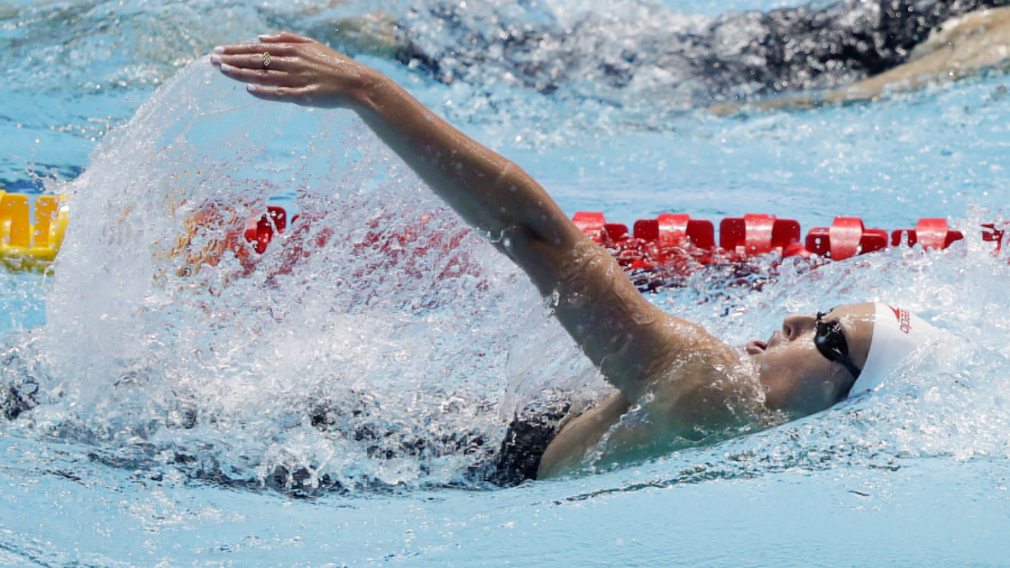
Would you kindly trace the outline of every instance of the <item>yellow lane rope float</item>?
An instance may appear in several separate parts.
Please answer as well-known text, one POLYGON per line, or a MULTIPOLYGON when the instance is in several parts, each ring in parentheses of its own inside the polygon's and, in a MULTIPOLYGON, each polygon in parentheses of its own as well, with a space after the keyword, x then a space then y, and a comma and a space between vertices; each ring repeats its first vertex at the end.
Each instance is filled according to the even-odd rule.
POLYGON ((34 220, 32 214, 32 204, 28 195, 11 193, 0 190, 0 260, 7 269, 12 271, 31 270, 45 270, 55 258, 61 246, 69 218, 69 208, 65 203, 67 196, 43 195, 36 198, 34 204, 34 220))

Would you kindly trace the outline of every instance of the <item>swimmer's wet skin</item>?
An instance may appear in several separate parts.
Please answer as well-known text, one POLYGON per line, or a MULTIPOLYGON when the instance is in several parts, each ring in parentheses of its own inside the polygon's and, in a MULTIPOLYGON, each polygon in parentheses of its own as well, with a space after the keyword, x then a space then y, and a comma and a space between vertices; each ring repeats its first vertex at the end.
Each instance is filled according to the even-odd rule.
POLYGON ((554 298, 554 315, 617 392, 577 417, 569 417, 532 464, 521 455, 527 477, 551 477, 578 469, 586 453, 597 447, 605 433, 604 461, 619 462, 665 453, 677 447, 729 437, 735 433, 824 410, 847 396, 856 381, 852 368, 863 369, 870 363, 877 308, 873 303, 839 306, 822 316, 790 316, 767 342, 754 341, 739 350, 711 335, 702 327, 661 311, 640 294, 610 254, 580 231, 533 178, 511 161, 476 142, 434 114, 388 77, 311 39, 287 32, 261 36, 260 43, 228 45, 216 48, 210 59, 226 76, 248 84, 249 93, 260 99, 324 108, 351 109, 470 225, 492 238, 501 251, 523 269, 544 296, 554 298), (634 405, 648 415, 646 420, 620 420, 634 405))

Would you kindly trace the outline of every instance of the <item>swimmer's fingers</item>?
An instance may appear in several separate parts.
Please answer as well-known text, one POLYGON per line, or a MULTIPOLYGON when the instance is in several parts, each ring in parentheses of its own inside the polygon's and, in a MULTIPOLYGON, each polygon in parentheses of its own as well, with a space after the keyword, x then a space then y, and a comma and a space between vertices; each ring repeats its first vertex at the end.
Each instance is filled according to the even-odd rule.
POLYGON ((291 77, 289 73, 282 71, 270 69, 251 69, 233 66, 223 62, 219 66, 220 71, 226 76, 232 79, 247 83, 254 83, 259 85, 274 86, 284 86, 291 84, 291 77))
POLYGON ((291 32, 284 31, 274 34, 258 35, 260 43, 252 43, 230 44, 216 47, 212 52, 219 55, 233 55, 256 54, 261 55, 265 52, 269 52, 272 57, 295 55, 299 45, 310 43, 319 43, 315 40, 291 32))
MULTIPOLYGON (((216 48, 210 59, 226 77, 257 86, 249 92, 267 100, 281 100, 307 105, 331 108, 344 107, 359 100, 365 86, 375 82, 380 75, 372 69, 349 58, 315 41, 303 41, 299 43, 286 42, 282 43, 236 44, 216 48), (267 66, 264 53, 269 53, 271 57, 267 66), (275 87, 285 90, 269 89, 275 87)), ((283 32, 272 37, 288 40, 308 40, 300 36, 283 32)))
POLYGON ((285 71, 290 70, 293 66, 295 59, 291 57, 272 56, 268 59, 261 53, 257 54, 239 55, 227 55, 211 54, 211 63, 215 65, 220 65, 224 64, 234 67, 245 69, 266 69, 272 71, 285 71))
POLYGON ((236 55, 257 54, 261 56, 266 52, 270 53, 272 57, 284 57, 296 55, 297 49, 302 46, 302 42, 291 42, 289 43, 251 43, 231 44, 215 47, 213 53, 219 55, 236 55))
POLYGON ((259 35, 258 38, 262 43, 316 43, 316 40, 288 31, 283 31, 272 34, 267 34, 259 35))
POLYGON ((256 85, 247 85, 248 92, 257 98, 268 101, 287 102, 307 106, 315 106, 313 96, 316 90, 312 87, 291 88, 289 87, 275 87, 256 85))

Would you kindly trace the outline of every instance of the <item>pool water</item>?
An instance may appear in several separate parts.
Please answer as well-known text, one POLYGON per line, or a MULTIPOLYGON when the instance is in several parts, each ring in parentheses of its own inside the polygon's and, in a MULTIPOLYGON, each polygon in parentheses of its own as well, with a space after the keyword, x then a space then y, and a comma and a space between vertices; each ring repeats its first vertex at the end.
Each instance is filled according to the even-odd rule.
MULTIPOLYGON (((799 220, 805 231, 838 215, 858 215, 871 227, 911 227, 919 217, 942 216, 968 237, 942 253, 898 248, 805 272, 785 264, 777 281, 756 290, 729 288, 705 275, 651 299, 735 344, 768 336, 785 315, 869 299, 901 304, 967 341, 950 360, 925 355, 907 363, 877 392, 778 428, 617 468, 588 460, 581 475, 497 490, 470 483, 465 473, 501 438, 511 413, 560 389, 595 399, 608 388, 556 323, 525 277, 480 237, 470 232, 351 114, 263 104, 214 72, 204 55, 211 47, 281 25, 319 30, 334 18, 381 9, 395 14, 414 6, 420 28, 435 3, 51 2, 1 4, 0 184, 8 190, 70 194, 74 218, 52 274, 0 274, 2 386, 32 400, 20 406, 5 394, 0 439, 0 565, 35 566, 705 565, 1005 565, 1010 448, 1007 256, 994 257, 975 227, 1001 219, 1010 187, 1010 100, 999 72, 863 105, 720 119, 647 81, 618 90, 579 81, 545 94, 512 83, 494 65, 447 85, 391 61, 362 56, 470 135, 513 159, 542 182, 566 212, 597 210, 622 223, 675 211, 713 220, 762 211, 799 220), (280 193, 294 196, 303 217, 262 256, 215 255, 214 243, 280 193)), ((776 8, 780 2, 571 3, 466 3, 473 17, 527 23, 548 16, 563 22, 588 12, 614 22, 629 50, 657 26, 698 21, 727 9, 776 8), (652 16, 639 30, 622 23, 630 12, 652 16)))

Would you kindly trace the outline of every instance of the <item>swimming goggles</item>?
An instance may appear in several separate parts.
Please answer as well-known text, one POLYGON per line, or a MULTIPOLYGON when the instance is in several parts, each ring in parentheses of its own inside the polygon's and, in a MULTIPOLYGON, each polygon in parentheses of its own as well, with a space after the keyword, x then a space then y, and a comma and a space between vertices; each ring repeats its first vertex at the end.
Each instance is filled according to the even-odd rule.
POLYGON ((838 363, 844 366, 855 379, 859 377, 861 370, 855 366, 850 357, 846 340, 840 322, 836 321, 827 322, 822 319, 827 313, 818 312, 816 318, 814 341, 817 350, 829 361, 838 363))

